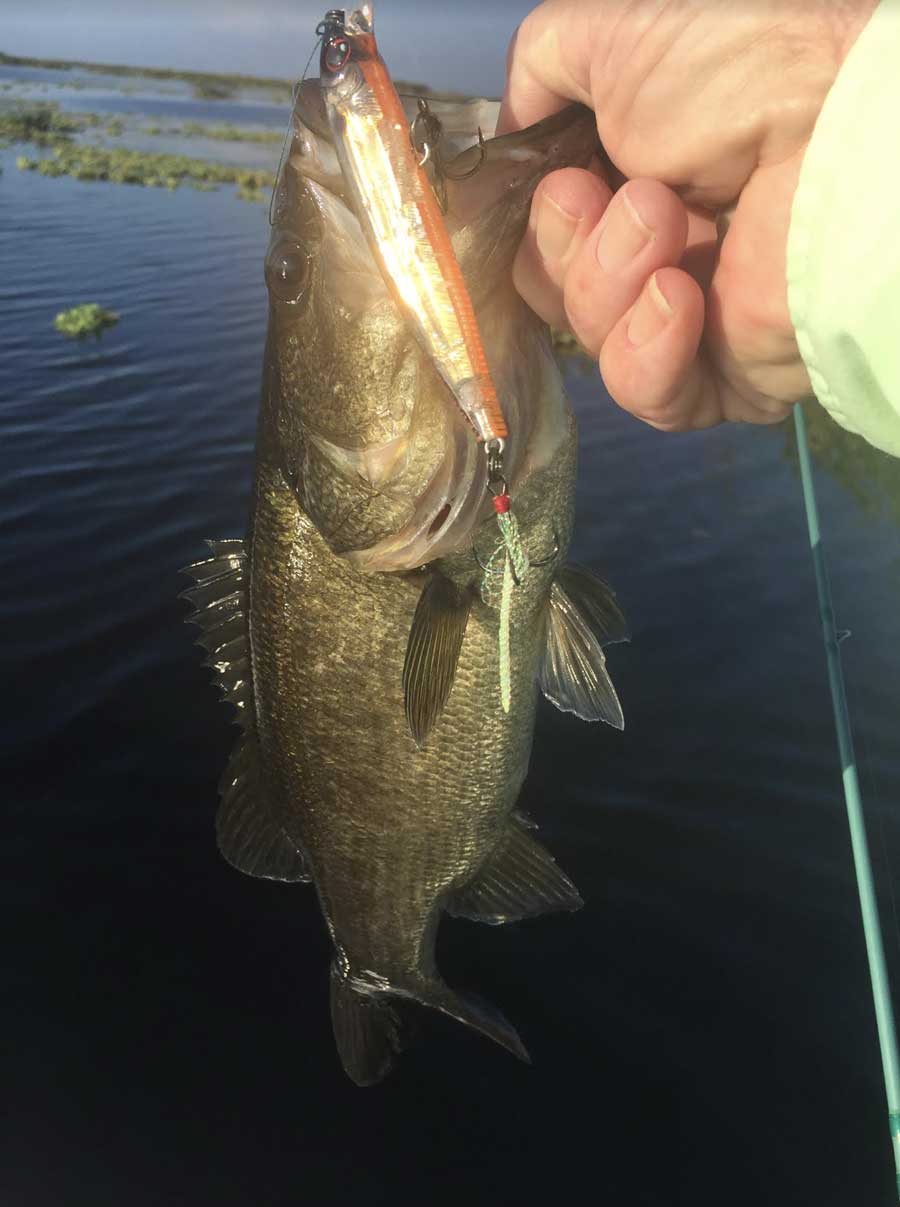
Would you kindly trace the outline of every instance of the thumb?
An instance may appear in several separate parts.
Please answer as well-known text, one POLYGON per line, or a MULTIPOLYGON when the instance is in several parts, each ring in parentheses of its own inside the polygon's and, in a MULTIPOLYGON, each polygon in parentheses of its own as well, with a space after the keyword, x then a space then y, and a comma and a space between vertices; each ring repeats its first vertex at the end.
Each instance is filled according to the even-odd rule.
POLYGON ((507 76, 496 132, 500 134, 528 126, 560 110, 574 100, 591 107, 590 72, 590 5, 573 3, 569 0, 546 0, 524 18, 511 41, 507 55, 507 76))

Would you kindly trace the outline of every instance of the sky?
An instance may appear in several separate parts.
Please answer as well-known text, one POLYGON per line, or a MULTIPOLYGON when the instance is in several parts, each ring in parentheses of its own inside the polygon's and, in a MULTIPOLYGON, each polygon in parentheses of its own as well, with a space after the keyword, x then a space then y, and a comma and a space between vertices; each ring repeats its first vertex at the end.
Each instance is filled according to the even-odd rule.
MULTIPOLYGON (((290 77, 299 77, 315 42, 315 28, 329 3, 323 0, 145 0, 0 0, 0 51, 21 55, 290 77)), ((518 22, 535 4, 526 0, 375 0, 376 31, 380 49, 393 75, 444 89, 498 96, 502 88, 506 46, 518 22)))

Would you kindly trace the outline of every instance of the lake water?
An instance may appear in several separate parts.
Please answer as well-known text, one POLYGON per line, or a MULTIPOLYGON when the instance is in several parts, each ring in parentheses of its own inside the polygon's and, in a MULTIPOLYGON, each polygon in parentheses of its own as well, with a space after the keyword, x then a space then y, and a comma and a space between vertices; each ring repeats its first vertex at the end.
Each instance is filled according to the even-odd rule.
MULTIPOLYGON (((337 1068, 327 1000, 328 945, 310 892, 240 877, 217 856, 214 838, 215 785, 234 735, 184 620, 179 567, 203 554, 203 539, 244 533, 265 322, 266 207, 238 201, 231 186, 207 195, 48 178, 15 169, 16 147, 0 151, 0 565, 7 823, 3 846, 6 1117, 0 1180, 9 1207, 309 1204, 420 1204, 462 1198, 471 1206, 584 1201, 635 1207, 875 1207, 895 1201, 881 1072, 799 485, 786 429, 730 427, 684 436, 659 435, 605 402, 597 377, 571 364, 567 380, 582 432, 576 555, 616 586, 633 638, 608 654, 627 718, 623 736, 541 708, 524 805, 588 902, 583 911, 494 930, 450 921, 442 931, 440 959, 450 983, 471 984, 510 1015, 534 1057, 530 1069, 454 1024, 424 1018, 425 1037, 380 1089, 356 1090, 337 1068), (51 329, 57 311, 88 300, 121 312, 121 323, 98 343, 70 344, 51 329)), ((828 455, 817 477, 843 652, 894 985, 900 984, 900 950, 893 896, 900 860, 896 802, 900 793, 900 531, 888 505, 863 506, 857 497, 875 473, 866 457, 828 455)), ((276 106, 198 103, 186 95, 95 95, 52 88, 52 97, 75 109, 283 126, 287 114, 276 106)), ((188 142, 191 152, 274 167, 279 147, 188 142)))

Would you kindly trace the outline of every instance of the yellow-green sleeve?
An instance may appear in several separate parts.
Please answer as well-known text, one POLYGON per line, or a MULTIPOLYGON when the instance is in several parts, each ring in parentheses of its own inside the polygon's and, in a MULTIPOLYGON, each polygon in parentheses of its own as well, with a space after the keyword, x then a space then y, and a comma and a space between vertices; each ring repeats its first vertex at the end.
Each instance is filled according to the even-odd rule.
POLYGON ((843 63, 824 104, 804 158, 792 210, 787 252, 788 303, 799 346, 817 398, 838 423, 892 454, 900 457, 900 0, 882 0, 843 63))

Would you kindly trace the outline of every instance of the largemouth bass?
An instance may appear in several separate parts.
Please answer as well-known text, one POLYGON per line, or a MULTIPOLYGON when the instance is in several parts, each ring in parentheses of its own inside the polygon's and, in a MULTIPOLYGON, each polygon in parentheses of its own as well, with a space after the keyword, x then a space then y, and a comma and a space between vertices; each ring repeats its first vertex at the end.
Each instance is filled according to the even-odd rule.
MULTIPOLYGON (((334 947, 330 997, 335 1038, 344 1069, 357 1084, 375 1083, 387 1073, 404 1041, 403 1001, 419 1002, 460 1020, 525 1059, 522 1042, 499 1010, 447 986, 435 966, 435 935, 443 913, 496 924, 582 904, 578 892, 515 809, 530 753, 539 685, 561 709, 622 727, 621 709, 606 671, 602 645, 624 637, 624 623, 609 589, 587 572, 564 564, 573 518, 576 433, 545 329, 512 287, 511 268, 535 187, 546 173, 564 165, 586 165, 597 146, 594 117, 576 106, 521 132, 491 139, 498 106, 485 101, 426 102, 442 153, 433 157, 455 254, 466 282, 508 432, 503 468, 531 566, 506 600, 509 649, 501 652, 500 541, 485 468, 484 447, 398 305, 370 250, 339 164, 317 80, 305 82, 296 94, 291 144, 275 189, 266 269, 270 307, 248 538, 210 542, 211 556, 190 568, 196 622, 223 693, 237 708, 241 734, 223 777, 216 835, 224 858, 251 876, 313 883, 334 947), (508 711, 500 707, 502 673, 507 677, 508 711)), ((423 112, 416 97, 403 98, 407 123, 423 112)))

